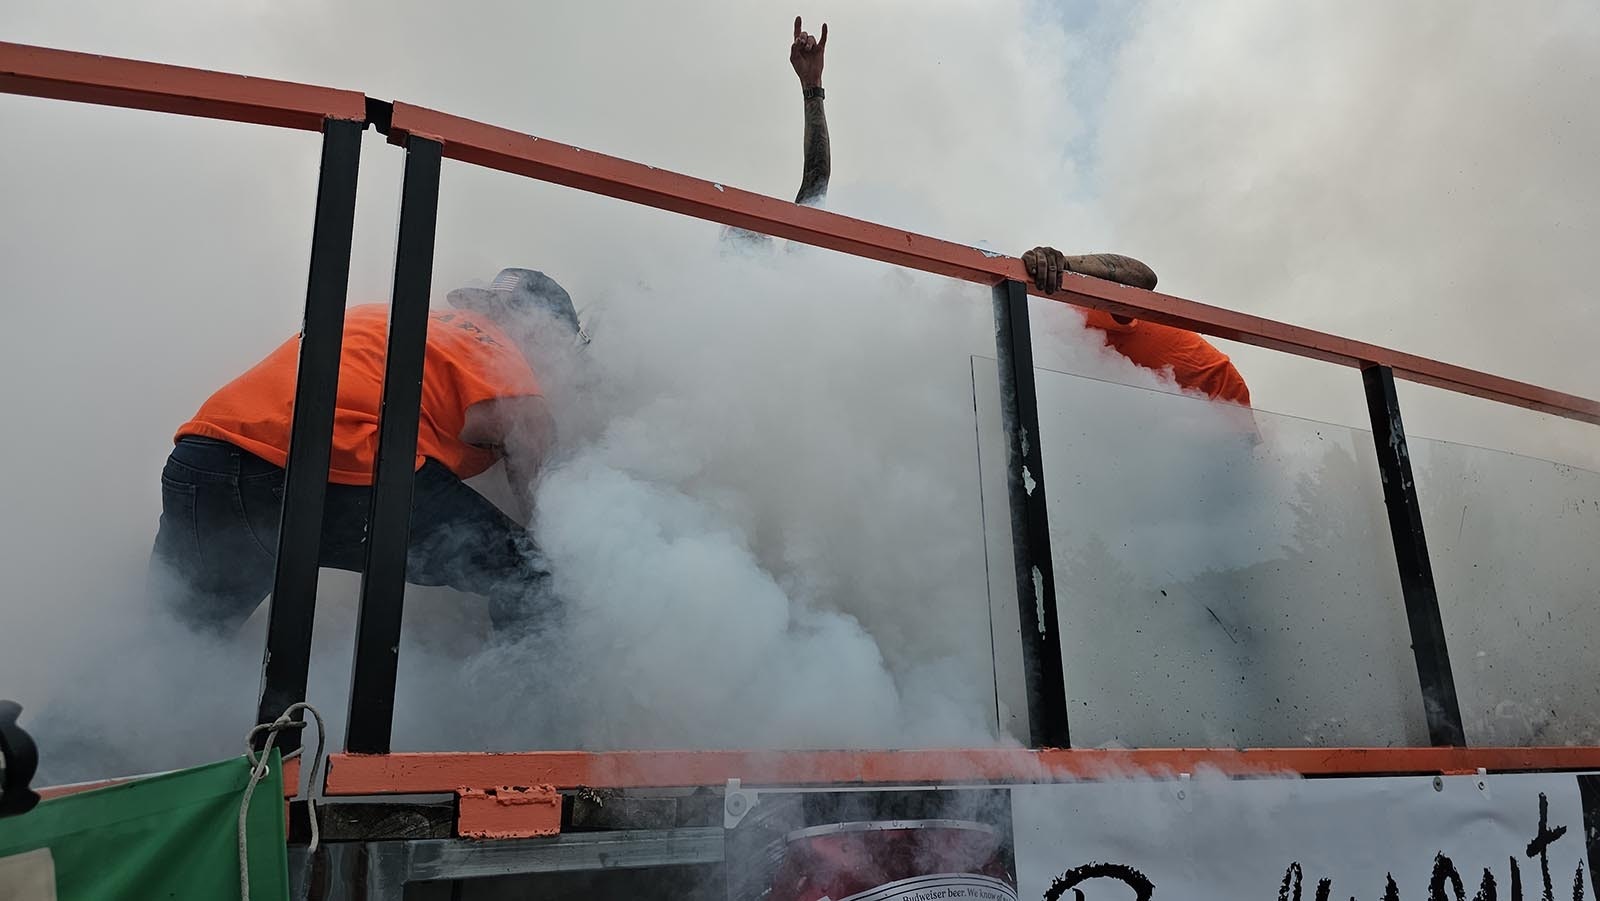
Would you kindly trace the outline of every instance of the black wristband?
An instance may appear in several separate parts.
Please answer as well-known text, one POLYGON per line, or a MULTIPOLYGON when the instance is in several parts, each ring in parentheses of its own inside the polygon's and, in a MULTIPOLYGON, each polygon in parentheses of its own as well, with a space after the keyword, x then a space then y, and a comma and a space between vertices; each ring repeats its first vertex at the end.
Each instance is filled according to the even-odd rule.
POLYGON ((823 87, 819 85, 820 86, 806 87, 803 88, 803 99, 808 100, 815 99, 820 100, 825 98, 825 92, 823 87))

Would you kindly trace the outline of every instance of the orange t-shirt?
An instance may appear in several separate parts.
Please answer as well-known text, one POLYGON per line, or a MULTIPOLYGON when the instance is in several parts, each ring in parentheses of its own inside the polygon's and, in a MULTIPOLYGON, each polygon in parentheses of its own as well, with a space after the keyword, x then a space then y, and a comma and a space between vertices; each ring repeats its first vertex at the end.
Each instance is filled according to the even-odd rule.
POLYGON ((1158 371, 1171 367, 1176 382, 1182 387, 1202 392, 1212 399, 1250 406, 1248 387, 1228 357, 1196 333, 1159 324, 1134 320, 1125 324, 1117 322, 1109 313, 1086 309, 1086 325, 1105 331, 1107 344, 1137 365, 1158 371))
MULTIPOLYGON (((487 317, 461 310, 430 311, 426 343, 416 465, 431 457, 463 480, 483 472, 497 461, 499 453, 467 444, 460 439, 467 408, 484 400, 541 394, 540 387, 528 363, 511 339, 487 317)), ((346 312, 337 395, 329 480, 340 485, 371 485, 373 476, 387 339, 388 305, 370 304, 350 308, 346 312)), ((212 395, 191 421, 181 426, 175 437, 200 436, 225 441, 281 467, 286 465, 300 342, 298 336, 281 345, 265 359, 212 395)))

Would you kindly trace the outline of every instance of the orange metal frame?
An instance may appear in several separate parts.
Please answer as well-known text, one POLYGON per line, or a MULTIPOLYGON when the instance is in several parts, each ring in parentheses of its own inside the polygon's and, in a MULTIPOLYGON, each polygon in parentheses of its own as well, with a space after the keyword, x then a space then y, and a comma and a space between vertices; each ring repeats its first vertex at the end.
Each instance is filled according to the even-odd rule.
MULTIPOLYGON (((404 103, 394 103, 390 139, 395 144, 412 135, 442 142, 444 157, 914 269, 988 285, 1007 279, 1028 282, 1020 259, 800 205, 404 103)), ((1030 288, 1035 296, 1148 320, 1279 351, 1349 366, 1388 365, 1399 378, 1600 425, 1600 402, 1370 344, 1164 294, 1134 288, 1072 273, 1060 291, 1048 296, 1030 288)))
MULTIPOLYGON (((784 201, 401 102, 394 104, 390 140, 398 143, 411 134, 442 142, 445 157, 911 268, 988 285, 1007 279, 1027 280, 1019 259, 784 201)), ((0 42, 0 92, 135 108, 309 130, 319 130, 324 119, 364 120, 366 98, 363 93, 154 63, 0 42)), ((1073 274, 1059 293, 1036 296, 1144 319, 1301 356, 1349 366, 1387 365, 1402 379, 1600 425, 1600 401, 1178 297, 1073 274)))
MULTIPOLYGON (((460 797, 462 834, 489 836, 543 834, 559 826, 559 788, 623 788, 718 785, 731 778, 753 785, 1009 783, 1173 774, 1207 769, 1230 775, 1285 773, 1319 776, 1581 770, 1600 770, 1600 747, 1575 748, 1361 748, 1088 750, 710 751, 335 754, 331 757, 325 791, 331 795, 454 792, 460 797)), ((394 103, 389 138, 397 144, 413 135, 439 141, 447 158, 945 276, 992 286, 1007 278, 1027 282, 1021 260, 772 198, 404 103, 394 103)), ((326 119, 365 120, 366 97, 354 92, 0 42, 0 91, 316 131, 326 119)), ((1222 308, 1076 275, 1049 298, 1347 366, 1385 365, 1408 380, 1600 425, 1598 401, 1222 308)))
POLYGON ((324 790, 329 796, 453 793, 458 797, 457 832, 467 838, 519 838, 559 833, 562 789, 634 789, 723 785, 735 778, 745 787, 1004 784, 1106 780, 1131 777, 1171 778, 1183 773, 1212 772, 1227 776, 1342 777, 1404 775, 1466 775, 1478 772, 1600 771, 1600 747, 1515 748, 1428 748, 1148 749, 1124 750, 1068 749, 986 749, 774 751, 678 751, 332 754, 324 790))
POLYGON ((449 792, 504 786, 552 786, 556 788, 634 788, 721 785, 731 778, 755 786, 859 785, 1052 782, 1179 774, 1205 770, 1233 776, 1284 774, 1330 776, 1469 774, 1481 769, 1493 772, 1600 770, 1600 747, 1508 748, 1404 748, 1168 749, 982 749, 769 751, 660 751, 471 753, 461 752, 372 755, 331 754, 325 791, 330 795, 449 792))
POLYGON ((0 42, 0 92, 316 131, 321 129, 325 118, 360 121, 367 115, 364 93, 11 43, 0 42))

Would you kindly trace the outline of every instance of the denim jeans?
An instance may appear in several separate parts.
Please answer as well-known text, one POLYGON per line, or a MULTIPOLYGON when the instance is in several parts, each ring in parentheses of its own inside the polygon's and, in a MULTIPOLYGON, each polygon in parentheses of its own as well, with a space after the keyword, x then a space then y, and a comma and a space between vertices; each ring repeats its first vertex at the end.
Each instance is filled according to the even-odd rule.
MULTIPOLYGON (((152 585, 181 619, 199 628, 224 632, 236 631, 272 589, 285 471, 230 444, 208 438, 186 437, 176 443, 161 476, 163 509, 152 557, 152 585)), ((528 532, 438 462, 428 460, 415 474, 406 581, 420 585, 449 587, 486 597, 496 632, 524 629, 554 613, 548 571, 528 532)), ((364 564, 366 512, 370 504, 371 487, 328 484, 320 549, 320 565, 359 573, 364 564)))

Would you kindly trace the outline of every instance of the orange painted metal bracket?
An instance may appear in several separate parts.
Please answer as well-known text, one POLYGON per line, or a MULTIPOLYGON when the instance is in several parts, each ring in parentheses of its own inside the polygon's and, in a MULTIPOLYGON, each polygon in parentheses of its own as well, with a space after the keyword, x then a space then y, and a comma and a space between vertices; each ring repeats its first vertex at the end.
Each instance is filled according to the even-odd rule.
POLYGON ((552 786, 514 787, 502 786, 497 788, 463 790, 458 793, 457 831, 462 838, 483 839, 527 838, 560 834, 562 797, 552 786))
MULTIPOLYGON (((409 134, 440 141, 447 158, 931 273, 992 286, 1006 279, 1028 281, 1020 259, 796 204, 398 101, 394 105, 389 141, 401 145, 409 134)), ((1147 320, 1223 338, 1347 366, 1387 365, 1401 378, 1600 425, 1600 402, 1345 338, 1193 301, 1070 273, 1061 290, 1049 296, 1030 289, 1035 296, 1147 320)))
POLYGON ((1119 750, 1071 749, 1021 750, 1001 749, 868 751, 653 751, 586 752, 331 754, 325 790, 328 796, 452 792, 508 785, 546 785, 558 788, 629 788, 721 785, 734 777, 749 785, 1024 783, 1154 776, 1208 770, 1230 775, 1360 776, 1364 775, 1470 773, 1482 769, 1497 772, 1600 770, 1600 747, 1522 748, 1415 748, 1167 749, 1119 750))
POLYGON ((365 122, 366 97, 359 92, 5 42, 0 42, 0 92, 317 131, 327 118, 365 122))

